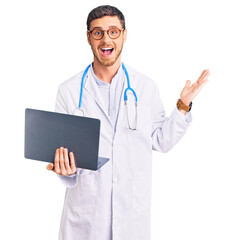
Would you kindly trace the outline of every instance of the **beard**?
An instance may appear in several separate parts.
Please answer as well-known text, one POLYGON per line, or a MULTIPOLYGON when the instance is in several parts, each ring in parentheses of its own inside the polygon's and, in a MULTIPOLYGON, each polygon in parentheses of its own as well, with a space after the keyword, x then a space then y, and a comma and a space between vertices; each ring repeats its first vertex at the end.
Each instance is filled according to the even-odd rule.
POLYGON ((102 47, 98 48, 98 52, 95 51, 92 47, 93 46, 91 46, 93 54, 96 60, 103 66, 110 66, 114 65, 114 64, 120 56, 123 48, 123 42, 119 50, 116 53, 116 48, 114 48, 115 56, 110 59, 106 59, 102 58, 99 54, 99 49, 102 47))

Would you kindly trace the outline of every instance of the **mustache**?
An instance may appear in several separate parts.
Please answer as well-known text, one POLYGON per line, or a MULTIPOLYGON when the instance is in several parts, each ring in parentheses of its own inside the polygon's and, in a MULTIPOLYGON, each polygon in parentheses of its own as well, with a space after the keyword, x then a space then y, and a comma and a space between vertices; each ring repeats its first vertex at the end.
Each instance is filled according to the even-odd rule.
POLYGON ((115 46, 107 45, 101 45, 97 48, 101 49, 99 48, 115 48, 115 46))

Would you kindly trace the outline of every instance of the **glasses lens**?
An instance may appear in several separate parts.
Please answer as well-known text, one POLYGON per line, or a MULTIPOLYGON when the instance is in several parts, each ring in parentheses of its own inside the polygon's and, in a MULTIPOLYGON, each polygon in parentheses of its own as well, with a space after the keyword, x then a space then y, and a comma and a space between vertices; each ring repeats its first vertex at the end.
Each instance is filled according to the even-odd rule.
POLYGON ((113 28, 109 30, 109 34, 110 38, 114 39, 119 37, 121 31, 117 28, 113 28))
POLYGON ((93 38, 99 40, 97 39, 101 39, 103 36, 103 31, 101 30, 96 29, 92 31, 92 36, 93 38))

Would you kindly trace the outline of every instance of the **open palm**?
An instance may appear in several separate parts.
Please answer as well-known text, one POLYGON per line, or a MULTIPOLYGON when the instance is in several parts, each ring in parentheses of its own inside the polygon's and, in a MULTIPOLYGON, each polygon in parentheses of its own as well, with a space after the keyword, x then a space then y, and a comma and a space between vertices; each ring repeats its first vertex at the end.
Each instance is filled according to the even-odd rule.
POLYGON ((206 84, 208 80, 208 75, 209 77, 210 73, 209 69, 206 69, 205 71, 204 69, 202 73, 196 82, 191 85, 191 81, 189 80, 187 80, 185 86, 182 91, 180 95, 181 102, 182 101, 185 105, 189 105, 197 95, 205 84, 206 84))

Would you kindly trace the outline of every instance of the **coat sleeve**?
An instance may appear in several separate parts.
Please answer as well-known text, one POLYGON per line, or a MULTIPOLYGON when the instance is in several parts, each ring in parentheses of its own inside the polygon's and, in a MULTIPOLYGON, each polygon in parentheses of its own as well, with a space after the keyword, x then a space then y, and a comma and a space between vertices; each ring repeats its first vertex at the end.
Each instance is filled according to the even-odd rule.
MULTIPOLYGON (((66 99, 60 85, 58 90, 57 95, 55 107, 55 112, 68 114, 68 109, 66 103, 66 99)), ((77 172, 74 174, 68 176, 64 176, 57 174, 61 181, 66 187, 70 188, 75 187, 75 186, 77 183, 78 174, 78 170, 77 168, 77 172)))
POLYGON ((153 105, 152 114, 153 112, 152 121, 152 149, 158 151, 163 152, 167 152, 182 138, 190 124, 192 120, 192 116, 190 112, 185 115, 178 110, 177 107, 175 108, 169 117, 165 117, 165 113, 164 109, 159 93, 157 86, 155 84, 152 100, 153 98, 153 105))

